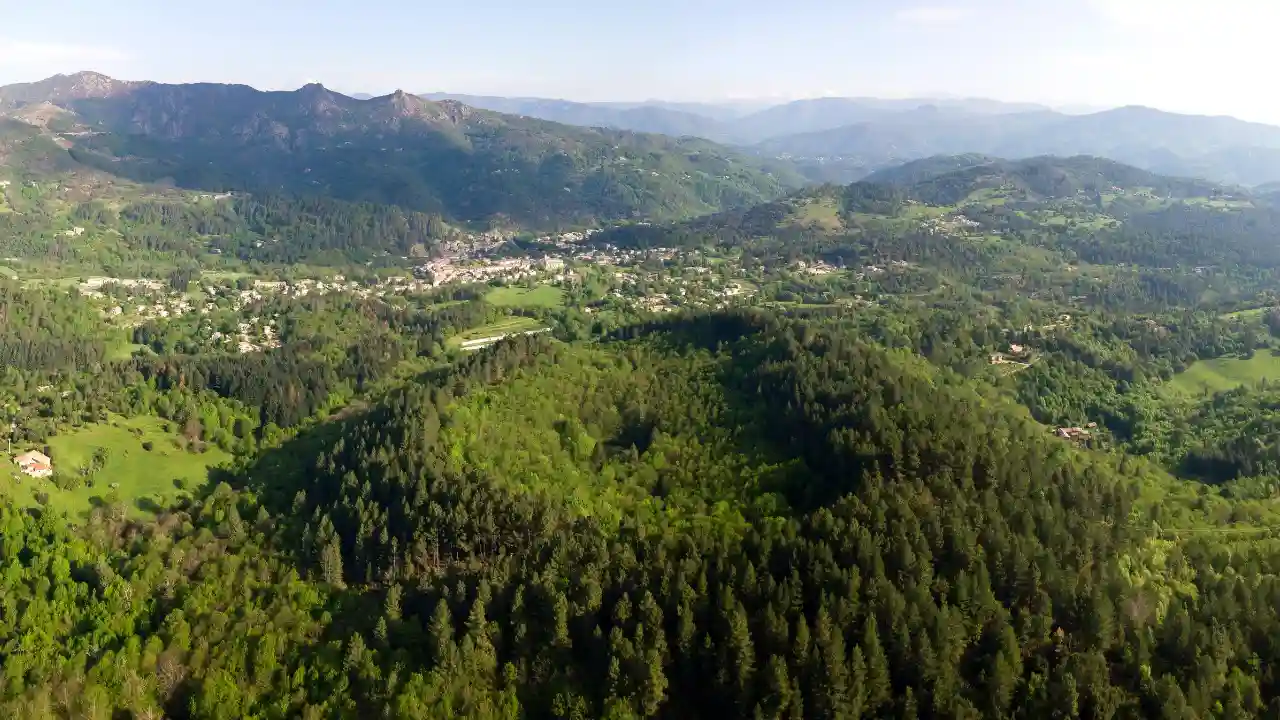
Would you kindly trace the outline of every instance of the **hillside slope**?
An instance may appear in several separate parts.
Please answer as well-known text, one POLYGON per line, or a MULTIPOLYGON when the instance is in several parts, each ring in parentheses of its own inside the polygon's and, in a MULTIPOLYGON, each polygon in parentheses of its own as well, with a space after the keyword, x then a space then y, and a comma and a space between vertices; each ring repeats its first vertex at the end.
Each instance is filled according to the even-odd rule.
POLYGON ((707 248, 739 257, 743 265, 792 266, 794 292, 822 298, 831 284, 868 297, 953 290, 1138 311, 1197 304, 1203 298, 1244 303, 1273 288, 1280 269, 1280 250, 1273 239, 1280 230, 1280 210, 1272 199, 1202 181, 1167 177, 1099 158, 1034 158, 1016 161, 966 156, 932 158, 874 176, 881 181, 806 189, 774 202, 668 225, 632 225, 615 228, 593 237, 593 242, 612 246, 707 248), (815 259, 824 264, 812 269, 793 263, 815 259))

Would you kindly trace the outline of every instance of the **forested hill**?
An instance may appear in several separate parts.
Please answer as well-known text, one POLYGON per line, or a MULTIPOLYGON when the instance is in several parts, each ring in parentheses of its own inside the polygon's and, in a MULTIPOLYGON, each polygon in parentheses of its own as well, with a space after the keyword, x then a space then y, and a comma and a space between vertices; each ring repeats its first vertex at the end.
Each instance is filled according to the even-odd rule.
MULTIPOLYGON (((1101 459, 1062 451, 1042 429, 988 405, 968 388, 936 386, 928 367, 899 354, 796 327, 771 327, 765 318, 726 316, 635 329, 641 340, 615 341, 596 351, 521 342, 468 369, 470 388, 462 395, 423 388, 411 391, 336 440, 316 462, 322 473, 292 501, 319 570, 355 583, 391 576, 421 587, 441 574, 467 573, 487 588, 478 600, 440 583, 411 604, 425 614, 416 622, 446 624, 448 637, 465 634, 463 616, 493 618, 484 665, 435 666, 440 703, 470 692, 500 695, 503 682, 490 668, 506 666, 529 715, 597 717, 844 717, 902 713, 914 703, 936 714, 994 714, 1051 703, 1053 666, 1097 663, 1119 638, 1092 627, 1095 604, 1116 602, 1101 589, 1117 558, 1141 548, 1144 530, 1129 520, 1136 484, 1101 459), (1019 680, 1040 673, 1047 681, 1043 697, 1014 697, 1019 680)), ((1094 672, 1084 682, 1086 696, 1136 704, 1141 696, 1094 672)), ((392 643, 412 653, 408 638, 392 643)))
POLYGON ((1091 233, 1136 222, 1175 209, 1203 214, 1218 223, 1242 211, 1271 212, 1270 195, 1253 196, 1245 190, 1194 179, 1167 177, 1098 157, 1040 157, 1012 161, 980 155, 932 156, 875 173, 866 179, 843 187, 831 185, 804 189, 776 201, 662 227, 644 226, 622 227, 599 237, 600 242, 630 244, 687 244, 717 238, 716 242, 757 238, 800 237, 865 235, 865 222, 878 219, 895 220, 899 229, 916 229, 931 222, 940 213, 960 210, 991 222, 994 230, 1057 231, 1071 229, 1068 224, 1052 225, 1042 221, 1064 213, 1090 216, 1099 223, 1087 228, 1091 233))
POLYGON ((872 174, 863 182, 899 186, 908 198, 935 205, 955 204, 984 189, 1012 191, 1029 200, 1064 199, 1087 193, 1097 195, 1123 189, 1145 189, 1158 196, 1181 199, 1224 195, 1230 191, 1219 184, 1201 180, 1168 177, 1106 159, 1087 156, 1063 158, 1046 156, 1013 161, 966 155, 928 158, 872 174))
POLYGON ((680 218, 767 200, 801 184, 785 164, 754 158, 706 141, 564 125, 475 109, 453 101, 431 102, 402 92, 360 101, 312 84, 293 92, 261 92, 245 86, 204 84, 184 85, 124 82, 86 72, 25 85, 0 88, 0 111, 44 128, 66 146, 77 161, 139 181, 169 181, 188 188, 324 195, 346 200, 394 204, 456 220, 552 228, 636 217, 680 218))
POLYGON ((978 166, 1004 162, 1003 159, 976 153, 953 155, 936 155, 885 168, 872 173, 861 180, 862 182, 902 186, 909 186, 930 180, 949 173, 964 170, 978 166))

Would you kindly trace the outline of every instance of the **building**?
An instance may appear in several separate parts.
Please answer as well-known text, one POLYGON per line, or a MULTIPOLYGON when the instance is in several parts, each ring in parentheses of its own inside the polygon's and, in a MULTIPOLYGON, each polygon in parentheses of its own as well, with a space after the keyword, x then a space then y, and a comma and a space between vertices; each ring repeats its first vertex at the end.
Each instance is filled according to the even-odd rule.
POLYGON ((14 461, 24 473, 30 476, 42 478, 49 477, 53 474, 52 463, 51 459, 47 456, 37 451, 30 451, 16 457, 14 461))
POLYGON ((1082 440, 1091 436, 1091 432, 1086 429, 1078 427, 1059 427, 1054 431, 1057 436, 1064 439, 1075 440, 1082 440))

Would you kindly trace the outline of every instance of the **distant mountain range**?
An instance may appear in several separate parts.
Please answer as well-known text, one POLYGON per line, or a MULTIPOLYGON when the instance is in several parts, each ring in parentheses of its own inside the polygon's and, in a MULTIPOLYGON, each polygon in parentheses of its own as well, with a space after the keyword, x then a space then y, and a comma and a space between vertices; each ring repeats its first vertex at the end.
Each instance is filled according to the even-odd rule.
POLYGON ((1195 176, 1229 184, 1256 185, 1280 180, 1280 127, 1245 122, 1233 118, 1182 115, 1141 107, 1126 107, 1084 115, 1039 112, 987 115, 922 108, 830 130, 775 138, 755 146, 760 153, 873 169, 939 154, 977 153, 1010 158, 1050 155, 1062 156, 1085 155, 1104 157, 1168 175, 1195 176))
POLYGON ((443 93, 425 93, 421 96, 433 100, 455 100, 475 107, 569 124, 608 127, 679 136, 691 134, 721 142, 750 145, 775 137, 837 128, 855 123, 887 117, 924 106, 937 107, 979 115, 1049 110, 1045 106, 1001 102, 983 99, 920 99, 820 98, 773 104, 765 102, 677 103, 654 100, 634 103, 588 103, 542 98, 484 96, 443 93))
POLYGON ((452 98, 476 107, 577 125, 621 128, 676 136, 693 135, 748 148, 762 155, 791 159, 811 180, 848 182, 884 167, 938 154, 981 153, 1004 157, 1092 155, 1109 158, 1161 173, 1200 177, 1231 184, 1254 185, 1280 181, 1280 128, 1223 117, 1182 115, 1143 107, 1128 107, 1092 112, 1056 111, 1045 106, 978 99, 930 99, 820 98, 791 102, 750 112, 731 112, 720 106, 675 105, 652 102, 635 104, 585 103, 534 98, 509 98, 434 94, 431 98, 452 98))
POLYGON ((804 182, 787 164, 736 151, 702 139, 579 127, 478 109, 452 100, 432 101, 402 92, 359 101, 314 83, 292 92, 263 92, 244 85, 195 84, 179 85, 116 80, 96 73, 82 73, 0 88, 0 115, 43 129, 77 162, 132 179, 201 189, 330 196, 345 200, 394 204, 460 221, 535 228, 554 228, 641 217, 657 219, 685 217, 774 198, 804 182))
MULTIPOLYGON (((707 114, 697 114, 679 106, 652 104, 597 104, 535 98, 512 98, 431 93, 421 96, 434 101, 456 101, 470 106, 513 115, 524 116, 572 125, 592 127, 606 127, 673 136, 695 136, 715 140, 725 140, 725 134, 722 128, 726 121, 707 114)), ((713 109, 709 106, 698 108, 705 112, 713 109)))

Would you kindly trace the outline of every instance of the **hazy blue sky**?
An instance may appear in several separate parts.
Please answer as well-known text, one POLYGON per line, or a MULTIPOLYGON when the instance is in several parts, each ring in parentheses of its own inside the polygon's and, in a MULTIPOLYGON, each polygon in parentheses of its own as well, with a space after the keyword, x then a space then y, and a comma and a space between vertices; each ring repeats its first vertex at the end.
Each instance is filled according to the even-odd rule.
POLYGON ((330 0, 72 0, 18 3, 6 1, 0 28, 0 84, 38 79, 59 72, 93 69, 130 80, 243 82, 262 88, 292 88, 313 80, 346 92, 432 91, 565 97, 579 100, 692 99, 866 95, 893 97, 947 94, 1045 102, 1102 105, 1144 104, 1176 111, 1227 114, 1280 124, 1280 93, 1274 92, 1274 31, 1280 24, 1280 0, 819 0, 453 0, 367 0, 341 3, 330 0))

